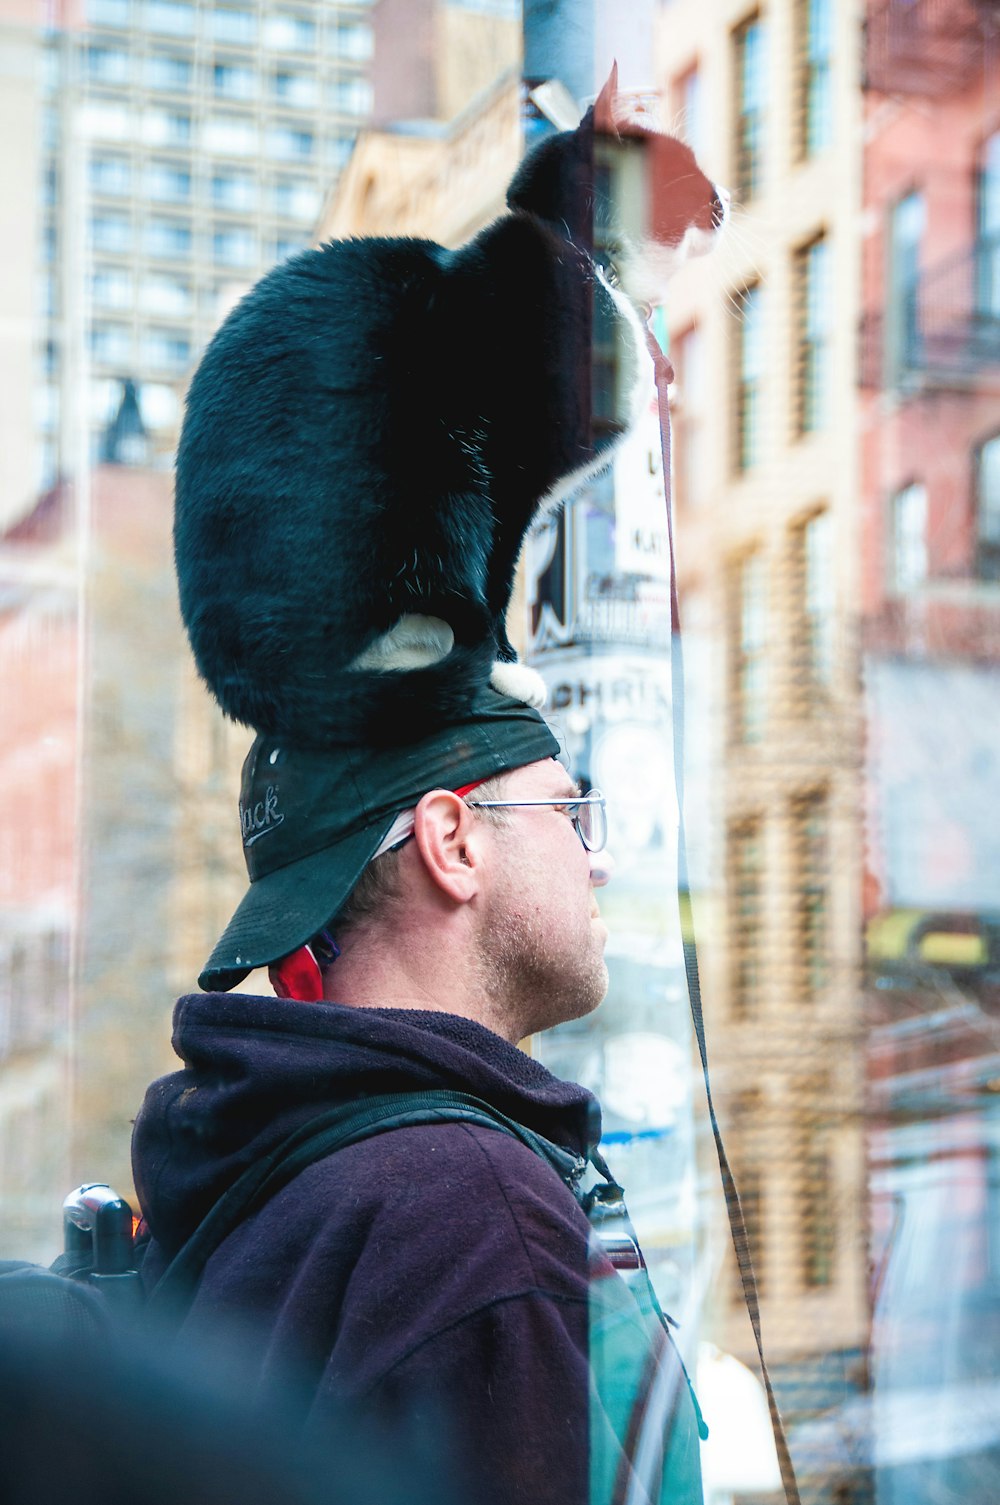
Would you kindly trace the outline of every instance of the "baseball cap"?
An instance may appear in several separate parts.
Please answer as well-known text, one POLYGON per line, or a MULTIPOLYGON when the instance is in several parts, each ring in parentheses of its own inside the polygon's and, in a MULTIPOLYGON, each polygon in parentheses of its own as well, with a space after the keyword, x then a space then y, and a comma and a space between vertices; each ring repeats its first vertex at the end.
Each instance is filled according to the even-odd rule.
POLYGON ((320 750, 294 747, 270 734, 257 735, 243 766, 240 806, 241 833, 250 886, 198 979, 201 989, 225 991, 239 984, 255 967, 269 965, 305 944, 341 909, 399 813, 415 805, 425 792, 438 787, 455 789, 560 753, 560 742, 537 710, 483 685, 465 716, 417 741, 383 747, 352 745, 320 750))

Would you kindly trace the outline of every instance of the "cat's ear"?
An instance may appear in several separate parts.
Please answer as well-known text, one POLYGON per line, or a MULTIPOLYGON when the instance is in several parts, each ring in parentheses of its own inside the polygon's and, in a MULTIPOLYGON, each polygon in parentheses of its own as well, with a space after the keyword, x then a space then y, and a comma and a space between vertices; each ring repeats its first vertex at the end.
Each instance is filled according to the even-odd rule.
POLYGON ((608 78, 599 94, 593 108, 595 129, 602 134, 612 135, 617 134, 616 109, 618 89, 618 72, 617 61, 614 61, 608 78))

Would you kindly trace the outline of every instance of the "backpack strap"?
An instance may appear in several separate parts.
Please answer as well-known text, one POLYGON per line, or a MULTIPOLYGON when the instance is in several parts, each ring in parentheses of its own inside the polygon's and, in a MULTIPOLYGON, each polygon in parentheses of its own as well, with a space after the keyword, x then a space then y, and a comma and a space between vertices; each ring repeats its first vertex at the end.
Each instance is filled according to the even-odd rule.
POLYGON ((396 1128, 436 1123, 462 1122, 502 1131, 516 1138, 549 1164, 582 1206, 585 1200, 580 1185, 589 1160, 562 1148, 473 1095, 445 1089, 370 1096, 338 1106, 308 1121, 253 1165, 216 1202, 163 1273, 149 1297, 146 1308, 153 1315, 168 1314, 173 1322, 179 1321, 189 1305, 207 1261, 229 1234, 307 1167, 342 1148, 396 1128))

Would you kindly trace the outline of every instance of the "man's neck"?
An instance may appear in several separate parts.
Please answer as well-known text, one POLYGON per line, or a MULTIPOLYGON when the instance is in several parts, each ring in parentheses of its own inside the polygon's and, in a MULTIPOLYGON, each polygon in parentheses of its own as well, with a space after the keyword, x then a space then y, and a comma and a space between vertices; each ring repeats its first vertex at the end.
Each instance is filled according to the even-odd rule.
POLYGON ((425 945, 416 944, 411 952, 397 940, 386 946, 362 931, 342 942, 341 956, 323 972, 324 999, 348 1006, 396 1008, 450 1013, 475 1021, 515 1045, 525 1034, 510 1013, 490 995, 483 985, 477 962, 460 948, 439 943, 430 956, 425 945))

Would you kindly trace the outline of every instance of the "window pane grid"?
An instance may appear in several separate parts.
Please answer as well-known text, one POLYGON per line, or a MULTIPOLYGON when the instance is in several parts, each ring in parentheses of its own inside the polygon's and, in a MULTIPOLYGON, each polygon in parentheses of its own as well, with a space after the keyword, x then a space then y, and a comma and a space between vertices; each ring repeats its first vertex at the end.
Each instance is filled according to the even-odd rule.
POLYGON ((829 976, 828 938, 829 906, 829 833, 828 800, 826 791, 817 791, 795 802, 792 809, 792 846, 796 891, 795 961, 803 994, 808 1000, 815 1000, 825 991, 829 976))
POLYGON ((736 617, 733 649, 735 730, 736 741, 751 743, 761 740, 764 725, 767 685, 766 667, 767 603, 766 567, 762 554, 756 553, 749 556, 737 567, 735 586, 736 617))
POLYGON ((737 293, 735 300, 737 324, 735 413, 735 469, 739 472, 752 468, 760 459, 762 416, 762 392, 766 358, 763 339, 761 290, 758 284, 737 293))
POLYGON ((833 0, 797 0, 796 14, 797 72, 796 86, 795 155, 799 161, 814 157, 832 143, 833 98, 832 89, 833 0))
POLYGON ((753 18, 737 29, 734 36, 735 72, 737 98, 734 191, 738 201, 745 202, 756 196, 762 185, 763 168, 765 105, 765 66, 763 25, 758 18, 753 18))
POLYGON ((759 1003, 762 978, 762 937, 764 882, 763 843, 763 824, 759 817, 736 824, 730 831, 729 850, 731 993, 732 1013, 739 1018, 751 1017, 759 1003))
POLYGON ((823 428, 829 417, 830 345, 832 329, 831 262, 829 241, 823 236, 797 253, 795 269, 796 320, 797 326, 796 425, 799 435, 823 428))

